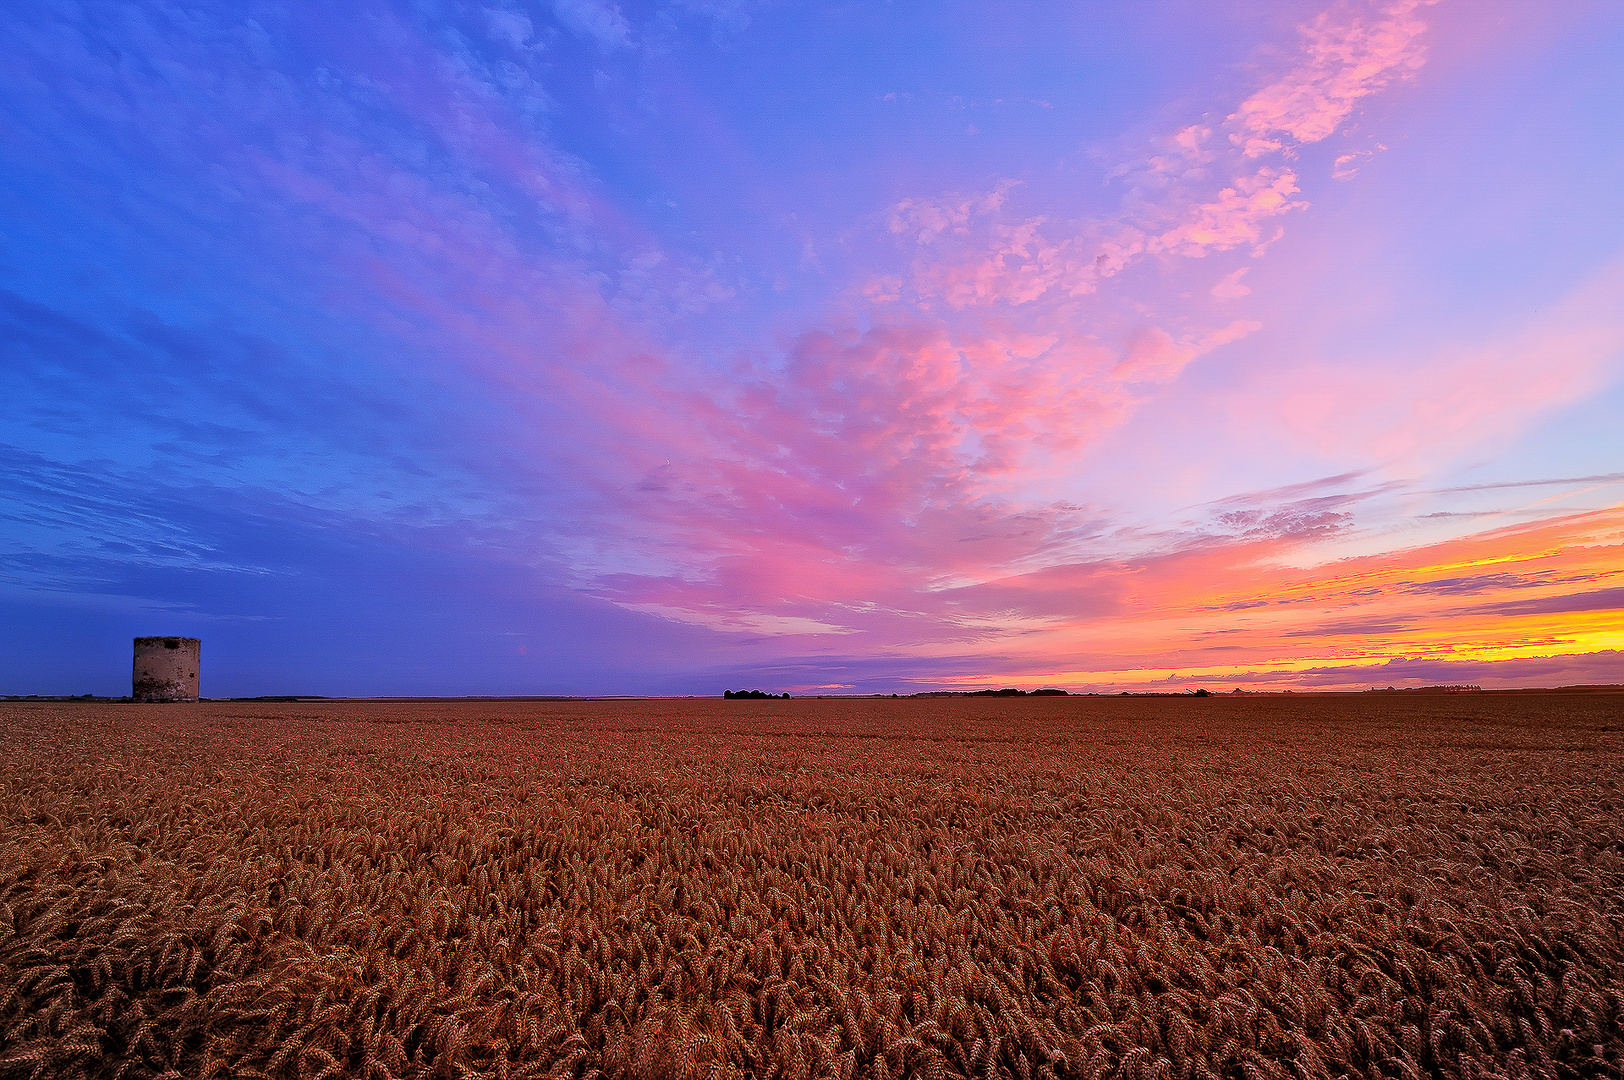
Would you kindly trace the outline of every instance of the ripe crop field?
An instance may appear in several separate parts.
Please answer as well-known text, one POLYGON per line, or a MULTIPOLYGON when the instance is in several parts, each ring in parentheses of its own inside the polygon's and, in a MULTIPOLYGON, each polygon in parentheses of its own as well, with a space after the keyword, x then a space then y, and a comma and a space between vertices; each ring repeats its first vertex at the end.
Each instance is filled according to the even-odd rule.
POLYGON ((1257 697, 125 705, 0 703, 0 1077, 1078 1077, 1619 1077, 1624 1065, 1624 695, 1462 694, 1257 697))

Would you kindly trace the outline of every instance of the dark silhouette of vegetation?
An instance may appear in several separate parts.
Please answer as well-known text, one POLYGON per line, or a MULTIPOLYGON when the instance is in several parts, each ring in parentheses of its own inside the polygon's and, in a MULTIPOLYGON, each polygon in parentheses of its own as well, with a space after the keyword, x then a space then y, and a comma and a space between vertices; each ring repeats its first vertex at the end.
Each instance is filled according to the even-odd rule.
POLYGON ((757 689, 736 691, 724 690, 724 698, 732 700, 739 699, 789 699, 790 695, 786 692, 780 695, 767 693, 757 689))
POLYGON ((965 696, 1017 697, 1015 696, 1068 696, 1068 692, 1064 689, 1052 688, 1045 688, 1030 692, 1014 688, 1004 688, 995 690, 983 690, 970 692, 965 696))
POLYGON ((1397 688, 1391 685, 1384 689, 1373 687, 1367 692, 1423 693, 1427 694, 1436 693, 1450 693, 1479 691, 1483 688, 1477 684, 1449 684, 1445 685, 1432 685, 1413 687, 1397 688))

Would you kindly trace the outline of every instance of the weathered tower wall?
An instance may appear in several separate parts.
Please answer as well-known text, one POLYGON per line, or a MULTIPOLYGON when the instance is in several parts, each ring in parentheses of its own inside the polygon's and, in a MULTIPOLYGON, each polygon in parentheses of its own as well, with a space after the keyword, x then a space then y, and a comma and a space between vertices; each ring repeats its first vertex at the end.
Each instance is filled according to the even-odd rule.
POLYGON ((200 639, 183 637, 136 637, 134 641, 133 683, 132 696, 135 701, 156 702, 197 701, 199 697, 200 639))

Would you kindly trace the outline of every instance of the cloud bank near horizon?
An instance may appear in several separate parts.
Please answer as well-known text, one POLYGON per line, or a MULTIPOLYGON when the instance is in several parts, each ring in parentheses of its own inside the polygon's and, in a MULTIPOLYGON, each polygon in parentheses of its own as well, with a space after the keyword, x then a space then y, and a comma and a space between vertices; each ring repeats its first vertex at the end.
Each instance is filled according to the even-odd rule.
POLYGON ((993 33, 912 6, 798 32, 785 12, 743 5, 364 6, 340 15, 271 2, 195 9, 35 3, 6 15, 6 245, 0 249, 0 331, 15 422, 0 440, 1 596, 53 679, 88 678, 76 641, 185 630, 223 642, 225 692, 277 692, 280 669, 308 672, 311 693, 705 691, 753 676, 784 689, 1047 684, 1099 689, 1203 684, 1350 687, 1395 681, 1614 681, 1623 644, 1624 477, 1609 419, 1624 400, 1624 213, 1596 193, 1621 163, 1585 96, 1624 20, 1600 4, 1556 27, 1505 4, 1492 34, 1449 5, 1399 1, 1278 6, 1286 20, 1215 7, 1188 37, 1147 38, 1151 11, 1092 12, 1057 36, 1031 11, 993 33), (464 667, 426 666, 428 637, 463 641, 464 667), (1539 130, 1505 125, 1517 93, 1538 94, 1539 130), (1558 198, 1540 176, 1596 176, 1558 198), (836 55, 839 79, 796 81, 836 55))

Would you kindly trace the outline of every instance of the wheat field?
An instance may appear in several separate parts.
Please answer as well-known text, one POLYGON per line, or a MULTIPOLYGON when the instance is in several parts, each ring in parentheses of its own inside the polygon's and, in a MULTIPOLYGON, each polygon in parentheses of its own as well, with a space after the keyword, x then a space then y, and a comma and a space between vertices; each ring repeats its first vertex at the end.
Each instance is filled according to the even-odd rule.
POLYGON ((0 703, 0 1077, 1122 1077, 1134 1080, 1302 1077, 1619 1077, 1624 1063, 1624 695, 1465 694, 1150 698, 121 705, 0 703))

